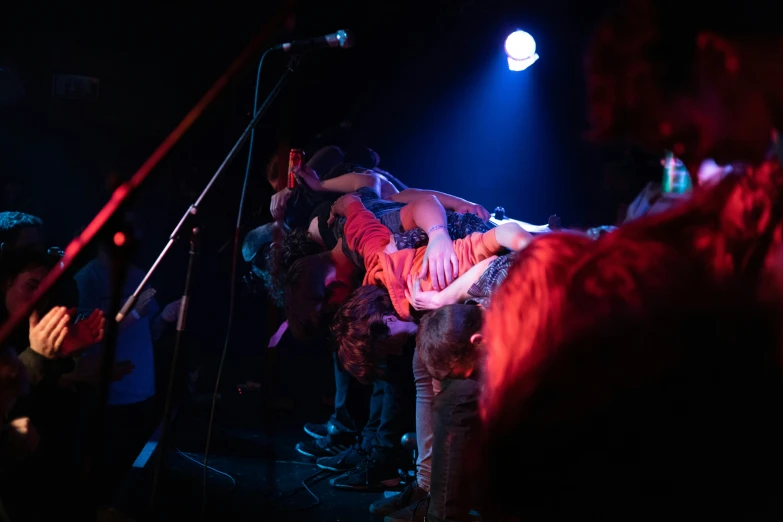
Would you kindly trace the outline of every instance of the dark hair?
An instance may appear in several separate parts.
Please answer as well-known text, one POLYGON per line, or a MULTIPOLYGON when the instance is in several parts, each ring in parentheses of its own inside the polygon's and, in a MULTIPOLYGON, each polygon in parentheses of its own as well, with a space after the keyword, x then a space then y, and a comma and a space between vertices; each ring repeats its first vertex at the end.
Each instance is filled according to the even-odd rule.
POLYGON ((480 355, 476 346, 471 341, 471 336, 481 331, 483 316, 483 309, 477 305, 453 304, 445 306, 426 314, 421 321, 417 336, 417 347, 421 359, 431 376, 439 380, 445 379, 456 367, 467 368, 472 368, 476 366, 480 355))
POLYGON ((501 514, 492 520, 569 519, 567 508, 579 504, 580 516, 604 519, 622 518, 635 506, 654 503, 655 517, 675 508, 682 513, 695 509, 702 513, 759 506, 759 514, 772 507, 767 501, 781 488, 781 478, 769 479, 783 463, 779 442, 783 429, 778 412, 781 402, 780 319, 783 288, 779 273, 781 246, 781 197, 783 178, 779 167, 764 166, 751 175, 732 176, 666 213, 641 218, 582 248, 580 257, 555 277, 536 278, 545 259, 525 255, 514 265, 487 313, 484 332, 488 355, 483 403, 484 431, 483 450, 485 504, 501 514), (513 488, 499 477, 523 470, 513 488), (520 489, 530 492, 523 502, 509 495, 520 489))
POLYGON ((254 262, 252 265, 254 273, 260 277, 267 292, 269 297, 275 305, 281 308, 284 306, 285 283, 287 274, 283 269, 282 262, 282 245, 278 245, 264 250, 263 255, 263 263, 254 262))
POLYGON ((284 281, 285 275, 282 258, 283 254, 283 245, 275 241, 277 233, 285 235, 285 230, 278 223, 268 223, 251 230, 245 237, 242 247, 243 259, 251 265, 253 274, 260 278, 271 300, 279 307, 283 307, 284 281))
POLYGON ((338 349, 338 357, 344 369, 362 383, 369 383, 383 376, 383 360, 376 351, 389 336, 389 329, 383 316, 396 314, 387 289, 371 285, 366 285, 358 288, 339 309, 331 325, 331 332, 338 349))
POLYGON ((26 228, 35 228, 40 230, 43 225, 43 221, 38 217, 28 214, 20 212, 14 212, 9 211, 5 212, 0 212, 0 243, 7 248, 15 243, 18 237, 20 230, 26 228))
POLYGON ((625 134, 629 129, 642 127, 648 123, 642 119, 650 107, 688 89, 693 79, 693 62, 696 55, 697 37, 701 32, 710 31, 728 38, 764 32, 781 33, 779 8, 777 0, 750 0, 737 9, 736 5, 694 0, 684 10, 682 2, 671 0, 624 0, 617 3, 596 27, 585 58, 592 136, 597 139, 625 134), (778 9, 777 14, 772 15, 774 9, 778 9))
POLYGON ((309 255, 295 261, 285 276, 284 300, 288 326, 295 338, 304 341, 328 338, 330 321, 333 316, 333 311, 327 304, 327 288, 325 283, 326 275, 329 265, 329 260, 321 255, 309 255))
POLYGON ((303 227, 299 227, 291 230, 286 236, 283 242, 282 255, 282 263, 281 268, 283 272, 287 271, 293 266, 295 262, 303 257, 324 252, 324 247, 309 238, 307 228, 303 227))
POLYGON ((51 270, 59 260, 59 256, 49 254, 36 249, 22 248, 3 252, 0 256, 0 282, 4 283, 10 281, 23 272, 33 269, 42 267, 51 270))
MULTIPOLYGON (((18 276, 24 272, 38 268, 44 268, 48 271, 52 269, 60 259, 58 255, 53 255, 31 248, 24 248, 4 251, 0 256, 0 296, 5 296, 6 284, 12 281, 18 276)), ((6 310, 5 301, 0 301, 0 323, 7 318, 9 312, 14 312, 6 310)), ((37 307, 39 312, 43 312, 48 306, 48 297, 42 300, 37 307)), ((22 331, 27 332, 27 328, 26 323, 23 323, 18 331, 22 331)), ((57 286, 52 290, 56 293, 57 286)))

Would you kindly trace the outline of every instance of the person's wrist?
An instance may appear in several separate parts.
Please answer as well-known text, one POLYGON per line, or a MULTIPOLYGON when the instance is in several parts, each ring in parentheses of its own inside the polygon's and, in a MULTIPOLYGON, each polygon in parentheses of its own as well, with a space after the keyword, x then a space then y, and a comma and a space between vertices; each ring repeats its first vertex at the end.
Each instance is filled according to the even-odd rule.
POLYGON ((449 237, 447 226, 442 224, 438 224, 433 226, 428 229, 427 234, 430 238, 430 239, 442 237, 449 237))

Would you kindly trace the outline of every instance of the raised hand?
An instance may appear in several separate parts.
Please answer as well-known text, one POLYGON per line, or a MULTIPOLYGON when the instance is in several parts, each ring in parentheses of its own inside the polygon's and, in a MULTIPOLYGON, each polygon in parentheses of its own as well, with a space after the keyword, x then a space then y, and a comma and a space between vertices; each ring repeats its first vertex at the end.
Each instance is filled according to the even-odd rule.
POLYGON ((275 221, 283 221, 285 218, 285 213, 287 204, 293 193, 291 190, 286 187, 272 196, 270 204, 270 213, 275 221))
POLYGON ((311 168, 304 164, 295 174, 296 177, 299 182, 307 186, 314 191, 318 191, 322 190, 321 181, 318 176, 316 172, 311 168))
POLYGON ((165 321, 170 323, 176 321, 182 304, 182 297, 172 302, 165 306, 161 313, 161 318, 165 321))
POLYGON ((68 326, 70 318, 65 307, 55 307, 40 319, 37 311, 33 311, 29 318, 29 335, 30 347, 33 351, 46 358, 52 359, 58 356, 65 338, 69 331, 68 326))
MULTIPOLYGON (((61 351, 61 355, 72 355, 102 341, 104 336, 105 326, 105 320, 103 312, 96 308, 86 319, 81 321, 70 327, 68 333, 64 339, 61 351)), ((68 311, 70 315, 75 314, 76 310, 74 309, 68 311)))
POLYGON ((156 294, 156 290, 150 288, 150 289, 145 290, 140 294, 135 307, 136 312, 142 317, 146 316, 149 311, 149 306, 151 302, 156 294))

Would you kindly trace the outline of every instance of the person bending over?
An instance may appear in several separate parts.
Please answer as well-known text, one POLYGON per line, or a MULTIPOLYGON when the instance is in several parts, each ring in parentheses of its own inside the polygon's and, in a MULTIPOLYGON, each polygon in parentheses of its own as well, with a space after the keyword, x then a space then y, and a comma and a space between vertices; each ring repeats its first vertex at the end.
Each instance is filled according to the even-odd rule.
MULTIPOLYGON (((473 231, 484 231, 492 226, 487 224, 490 216, 484 207, 455 196, 435 191, 416 189, 405 189, 401 192, 390 193, 380 189, 380 177, 371 173, 348 173, 333 179, 321 181, 312 169, 306 166, 299 170, 300 177, 305 180, 297 190, 325 195, 314 199, 301 198, 287 202, 282 215, 291 215, 284 226, 280 220, 263 225, 248 233, 243 244, 243 257, 251 266, 254 276, 262 280, 265 287, 274 301, 281 307, 284 302, 285 275, 295 261, 303 256, 334 249, 342 235, 343 220, 331 225, 327 223, 332 202, 341 194, 357 192, 367 205, 396 235, 399 248, 408 248, 426 245, 427 241, 426 229, 406 224, 403 209, 409 204, 424 199, 436 199, 447 211, 447 226, 453 238, 464 237, 473 231)), ((346 248, 342 247, 345 255, 361 268, 363 263, 346 248)))
POLYGON ((485 308, 506 277, 513 263, 525 263, 538 269, 528 274, 531 279, 544 281, 575 263, 593 240, 584 235, 566 232, 560 232, 539 237, 522 251, 499 257, 493 261, 475 283, 469 271, 451 286, 459 286, 463 278, 471 280, 462 287, 471 289, 460 297, 478 304, 446 304, 422 316, 417 334, 417 351, 423 366, 435 382, 439 382, 441 391, 432 400, 432 428, 429 433, 433 441, 430 502, 412 506, 386 522, 423 521, 425 512, 427 519, 436 522, 468 519, 469 513, 481 500, 476 494, 469 456, 480 429, 479 400, 486 349, 482 332, 482 323, 485 308), (528 263, 531 259, 538 260, 536 264, 528 263))
MULTIPOLYGON (((348 244, 351 256, 362 261, 360 267, 346 255, 342 245, 343 241, 351 241, 348 230, 351 225, 349 219, 345 225, 345 238, 339 240, 333 249, 314 255, 303 256, 293 263, 286 276, 286 306, 289 326, 296 337, 304 339, 315 335, 328 336, 328 327, 337 309, 361 282, 368 261, 367 254, 369 246, 361 248, 353 244, 348 244)), ((404 249, 399 252, 417 252, 418 267, 435 285, 443 279, 444 285, 459 276, 460 261, 454 249, 454 244, 448 232, 446 212, 435 197, 430 196, 417 199, 399 210, 399 216, 392 219, 401 223, 401 228, 408 230, 418 229, 427 230, 429 238, 426 248, 404 249)), ((365 222, 371 223, 378 237, 382 237, 383 247, 398 250, 394 235, 388 227, 364 206, 360 197, 353 193, 341 197, 333 207, 339 214, 349 201, 358 202, 365 214, 365 222)), ((353 235, 356 236, 361 225, 353 225, 353 235)), ((336 222, 336 214, 327 219, 331 223, 336 222)))
MULTIPOLYGON (((318 459, 317 464, 325 469, 350 472, 353 467, 364 463, 368 456, 375 455, 374 464, 367 466, 370 471, 358 469, 334 481, 335 487, 362 489, 379 487, 380 483, 398 479, 396 463, 389 458, 405 432, 404 422, 407 386, 403 368, 394 378, 373 383, 373 396, 370 409, 370 418, 362 432, 360 445, 345 447, 356 435, 356 427, 342 414, 346 396, 341 385, 348 386, 352 377, 340 368, 335 355, 335 378, 337 386, 335 398, 335 414, 329 422, 336 433, 330 431, 326 436, 297 444, 298 452, 318 459), (367 477, 374 482, 368 486, 367 477)), ((292 333, 301 338, 305 335, 327 338, 329 334, 328 325, 339 306, 361 282, 362 271, 346 257, 340 247, 321 254, 306 256, 295 262, 288 274, 286 298, 286 309, 292 333)), ((446 229, 446 215, 443 208, 433 196, 419 199, 400 210, 400 218, 406 228, 446 229)), ((452 260, 454 248, 447 236, 446 241, 438 240, 431 241, 427 248, 429 259, 452 260)), ((311 424, 304 429, 310 434, 315 433, 311 424)), ((446 263, 440 263, 442 271, 446 263)))
MULTIPOLYGON (((408 275, 422 275, 425 252, 424 248, 397 250, 389 231, 366 209, 359 198, 353 195, 345 195, 335 202, 332 213, 346 216, 346 239, 351 249, 363 256, 366 272, 363 282, 365 286, 356 291, 339 309, 331 328, 343 366, 359 380, 367 382, 379 377, 379 367, 374 361, 383 359, 383 352, 399 348, 401 339, 410 335, 415 321, 408 301, 405 296, 408 275), (378 287, 380 292, 374 290, 368 286, 378 287), (379 296, 388 295, 388 300, 379 296)), ((507 250, 520 251, 532 241, 532 235, 515 223, 506 223, 484 233, 474 233, 464 239, 454 240, 452 244, 458 263, 459 276, 478 266, 478 270, 486 269, 495 256, 507 250)), ((429 275, 419 280, 423 291, 430 291, 433 287, 432 277, 429 275)), ((448 237, 444 229, 429 231, 448 237)))

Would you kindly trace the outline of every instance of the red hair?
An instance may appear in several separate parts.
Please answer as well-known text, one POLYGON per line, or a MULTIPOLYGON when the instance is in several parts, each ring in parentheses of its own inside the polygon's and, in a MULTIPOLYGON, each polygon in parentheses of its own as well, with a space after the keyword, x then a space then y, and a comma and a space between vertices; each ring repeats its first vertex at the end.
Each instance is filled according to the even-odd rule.
POLYGON ((484 488, 489 494, 488 507, 514 519, 531 519, 531 510, 565 509, 579 503, 584 515, 594 510, 604 518, 644 502, 670 507, 681 503, 721 509, 723 505, 698 496, 691 488, 694 480, 720 500, 764 506, 766 495, 783 484, 763 481, 783 462, 778 440, 783 434, 778 412, 782 396, 780 363, 781 327, 780 255, 781 251, 781 170, 776 166, 765 166, 750 175, 729 177, 712 190, 697 194, 690 202, 663 214, 646 217, 625 226, 589 245, 573 237, 554 235, 535 240, 513 268, 486 315, 487 380, 482 399, 484 488), (519 479, 511 485, 500 478, 513 470, 519 479), (521 501, 513 493, 521 488, 531 497, 521 501), (590 477, 572 482, 581 472, 590 477))

